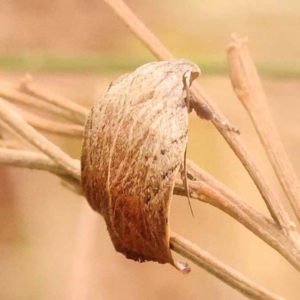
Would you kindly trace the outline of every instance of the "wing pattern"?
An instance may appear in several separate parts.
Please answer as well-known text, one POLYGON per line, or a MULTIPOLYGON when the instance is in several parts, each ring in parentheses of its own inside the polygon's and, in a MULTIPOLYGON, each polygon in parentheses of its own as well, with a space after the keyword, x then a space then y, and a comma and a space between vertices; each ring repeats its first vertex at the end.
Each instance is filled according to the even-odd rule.
POLYGON ((169 219, 170 201, 174 187, 175 177, 182 162, 187 141, 188 119, 188 113, 185 96, 184 76, 188 76, 189 84, 199 74, 200 70, 196 65, 186 60, 179 60, 150 63, 142 66, 130 74, 126 74, 112 83, 108 89, 95 103, 86 122, 82 152, 82 186, 86 197, 93 209, 101 213, 105 219, 111 238, 116 250, 124 254, 129 258, 140 261, 154 261, 174 264, 169 245, 169 219))

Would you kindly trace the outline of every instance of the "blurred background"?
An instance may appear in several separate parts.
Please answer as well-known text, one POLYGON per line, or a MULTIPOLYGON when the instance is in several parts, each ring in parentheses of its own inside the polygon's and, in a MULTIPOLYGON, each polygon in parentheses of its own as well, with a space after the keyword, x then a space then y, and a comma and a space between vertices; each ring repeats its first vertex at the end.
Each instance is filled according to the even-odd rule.
MULTIPOLYGON (((113 249, 102 218, 91 211, 83 198, 76 196, 60 185, 60 180, 47 173, 9 168, 0 166, 0 299, 10 300, 91 299, 186 299, 225 300, 246 298, 201 269, 192 265, 192 273, 187 276, 181 275, 171 267, 150 263, 140 264, 127 260, 113 249)), ((291 211, 284 197, 248 117, 232 91, 226 65, 226 48, 232 32, 249 37, 251 51, 261 74, 271 109, 287 151, 296 170, 300 175, 300 81, 300 2, 295 0, 280 1, 268 0, 235 0, 137 1, 125 1, 177 57, 184 57, 197 62, 202 70, 200 83, 222 109, 232 123, 240 129, 243 139, 253 154, 263 172, 268 178, 275 192, 279 194, 287 210, 291 211)), ((0 80, 18 83, 25 72, 31 73, 37 83, 86 106, 90 107, 101 91, 114 79, 125 72, 131 71, 139 65, 155 59, 100 0, 70 0, 51 1, 29 0, 0 0, 0 80)), ((171 229, 190 239, 223 261, 254 280, 288 299, 300 299, 300 276, 282 257, 239 224, 218 210, 202 203, 192 202, 195 218, 191 217, 186 198, 174 197, 172 205, 171 220, 171 229)), ((259 211, 269 214, 256 189, 241 165, 227 145, 209 122, 200 121, 193 113, 190 118, 188 157, 240 194, 259 211)), ((74 157, 80 157, 81 141, 46 135, 74 157)))

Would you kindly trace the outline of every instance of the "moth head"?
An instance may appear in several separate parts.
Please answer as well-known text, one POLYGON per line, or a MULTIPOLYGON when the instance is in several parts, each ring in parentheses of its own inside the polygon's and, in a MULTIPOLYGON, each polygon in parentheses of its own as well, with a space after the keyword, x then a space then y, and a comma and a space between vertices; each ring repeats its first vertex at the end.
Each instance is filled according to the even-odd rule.
POLYGON ((174 62, 174 65, 183 76, 183 82, 189 87, 192 83, 201 73, 201 71, 199 67, 194 63, 186 59, 179 58, 181 59, 176 59, 172 62, 174 62))

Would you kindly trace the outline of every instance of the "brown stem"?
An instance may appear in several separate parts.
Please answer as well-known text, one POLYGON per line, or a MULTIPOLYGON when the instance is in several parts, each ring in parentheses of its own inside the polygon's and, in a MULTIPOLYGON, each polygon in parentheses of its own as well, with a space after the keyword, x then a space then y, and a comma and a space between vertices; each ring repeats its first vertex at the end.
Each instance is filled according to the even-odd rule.
POLYGON ((113 11, 125 24, 136 37, 138 37, 141 42, 151 51, 154 56, 160 60, 167 60, 174 59, 174 57, 171 53, 161 42, 146 26, 130 9, 122 0, 103 0, 113 11))
MULTIPOLYGON (((300 272, 300 254, 298 250, 295 246, 275 224, 266 219, 263 215, 247 205, 242 199, 236 198, 228 198, 222 194, 214 187, 202 181, 189 181, 190 197, 211 205, 214 206, 232 217, 268 244, 277 251, 284 257, 300 272)), ((181 181, 177 179, 176 183, 174 193, 178 195, 182 195, 186 196, 186 191, 181 181)))
MULTIPOLYGON (((244 213, 245 213, 254 221, 259 225, 256 232, 244 224, 249 229, 256 234, 285 257, 295 268, 299 270, 300 255, 299 238, 299 234, 293 226, 289 228, 280 228, 266 217, 257 212, 250 206, 239 196, 223 184, 192 162, 188 161, 187 163, 188 171, 194 180, 203 180, 211 186, 215 188, 220 194, 224 196, 244 213), (260 236, 262 230, 267 230, 268 233, 260 236), (273 242, 274 238, 277 242, 273 242)), ((224 208, 226 209, 226 204, 224 208)))
POLYGON ((15 143, 16 147, 12 147, 18 149, 22 148, 21 145, 26 144, 23 146, 30 147, 31 147, 31 145, 19 136, 11 127, 1 120, 0 121, 0 129, 1 139, 11 141, 15 143))
POLYGON ((13 111, 10 108, 5 102, 5 101, 0 99, 0 118, 5 122, 12 128, 21 136, 38 149, 47 155, 51 158, 60 166, 66 169, 75 179, 80 179, 80 168, 77 167, 78 164, 58 147, 52 143, 42 135, 40 134, 32 127, 17 114, 13 111))
POLYGON ((10 149, 19 149, 19 145, 14 141, 10 140, 6 140, 0 139, 0 150, 1 148, 10 149))
POLYGON ((270 226, 275 229, 280 230, 277 224, 271 219, 258 212, 253 208, 243 199, 233 191, 224 184, 215 178, 207 172, 198 166, 193 162, 189 160, 187 161, 188 175, 193 180, 199 181, 203 181, 205 182, 217 190, 221 194, 227 198, 238 207, 245 213, 246 213, 262 227, 270 226))
POLYGON ((284 298, 277 295, 273 293, 261 286, 245 277, 240 273, 231 268, 215 258, 210 254, 194 244, 182 237, 172 232, 171 233, 170 244, 172 249, 181 255, 185 257, 193 262, 197 265, 204 269, 243 294, 251 299, 262 300, 283 300, 284 298))
POLYGON ((44 88, 39 87, 38 85, 33 82, 31 77, 28 74, 23 80, 20 87, 20 91, 22 91, 30 95, 38 98, 44 101, 62 109, 68 111, 72 114, 72 121, 80 123, 78 124, 84 125, 87 116, 90 111, 86 108, 66 98, 56 94, 44 88))
POLYGON ((46 132, 53 133, 59 135, 73 137, 82 138, 83 130, 83 126, 74 124, 67 124, 59 122, 46 119, 24 111, 20 109, 19 113, 27 123, 36 128, 46 132))
POLYGON ((44 101, 38 101, 38 99, 32 96, 28 95, 16 90, 10 85, 0 82, 0 97, 12 102, 17 103, 28 106, 29 107, 33 107, 45 112, 47 112, 64 118, 70 121, 74 121, 74 115, 72 112, 57 106, 51 104, 44 101))
POLYGON ((228 60, 232 85, 236 94, 246 109, 253 123, 275 172, 280 183, 292 207, 297 218, 300 223, 300 184, 292 165, 287 155, 272 117, 268 106, 267 99, 255 66, 249 51, 245 40, 235 40, 228 46, 228 60))
POLYGON ((51 160, 47 155, 36 152, 25 150, 8 149, 4 148, 0 148, 0 165, 13 166, 15 167, 31 169, 48 171, 58 175, 69 175, 66 171, 56 163, 51 160))

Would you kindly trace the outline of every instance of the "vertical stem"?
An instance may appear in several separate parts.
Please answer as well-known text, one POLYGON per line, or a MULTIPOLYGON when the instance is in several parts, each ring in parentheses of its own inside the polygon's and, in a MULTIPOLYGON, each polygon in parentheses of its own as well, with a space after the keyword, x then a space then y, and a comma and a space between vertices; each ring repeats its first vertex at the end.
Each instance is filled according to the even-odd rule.
POLYGON ((250 116, 262 143, 279 181, 292 207, 297 218, 300 223, 300 185, 295 172, 282 143, 269 109, 265 93, 262 87, 261 82, 245 41, 233 41, 228 48, 228 58, 232 83, 235 93, 241 101, 250 116))
POLYGON ((146 26, 130 9, 122 0, 103 0, 125 24, 140 40, 152 53, 157 59, 162 60, 169 60, 175 58, 171 53, 161 42, 146 26))

